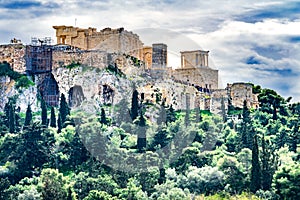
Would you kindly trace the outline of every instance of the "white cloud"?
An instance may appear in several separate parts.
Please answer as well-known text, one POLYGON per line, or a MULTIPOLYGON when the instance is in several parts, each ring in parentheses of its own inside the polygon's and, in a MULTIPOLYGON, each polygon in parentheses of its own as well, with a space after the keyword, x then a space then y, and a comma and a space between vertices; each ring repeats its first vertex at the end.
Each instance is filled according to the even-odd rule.
POLYGON ((210 50, 215 64, 220 71, 224 86, 229 82, 249 81, 263 86, 277 90, 281 94, 285 96, 294 96, 294 100, 300 101, 300 96, 298 91, 300 90, 299 78, 300 74, 300 65, 299 58, 300 50, 298 46, 289 42, 286 38, 290 36, 297 35, 300 31, 299 27, 300 23, 299 21, 266 20, 262 22, 252 23, 229 21, 223 23, 222 28, 214 32, 201 35, 190 35, 195 41, 199 41, 204 48, 210 50), (284 56, 277 59, 266 57, 261 53, 255 50, 257 46, 267 47, 270 45, 276 46, 280 50, 284 52, 284 56), (254 64, 246 64, 246 60, 251 56, 256 57, 262 63, 254 64))

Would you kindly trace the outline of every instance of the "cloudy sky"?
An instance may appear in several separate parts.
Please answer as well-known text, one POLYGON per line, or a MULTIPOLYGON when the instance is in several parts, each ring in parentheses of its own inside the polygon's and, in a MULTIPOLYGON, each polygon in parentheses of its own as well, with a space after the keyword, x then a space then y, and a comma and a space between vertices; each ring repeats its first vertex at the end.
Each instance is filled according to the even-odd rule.
MULTIPOLYGON (((210 51, 210 62, 212 67, 219 70, 221 87, 225 87, 226 83, 239 82, 252 82, 277 91, 285 97, 292 96, 295 102, 300 100, 300 1, 284 0, 273 1, 267 0, 263 1, 253 0, 211 0, 207 1, 199 0, 141 0, 137 1, 117 0, 87 0, 83 1, 75 0, 0 0, 0 43, 8 43, 12 37, 20 39, 25 43, 29 43, 31 37, 43 37, 50 36, 55 40, 55 32, 52 25, 75 25, 83 28, 95 27, 99 30, 108 27, 116 28, 121 27, 139 34, 143 42, 148 45, 154 41, 167 43, 168 49, 174 57, 178 56, 180 50, 193 50, 199 48, 210 51)), ((176 65, 174 61, 169 63, 176 65)))

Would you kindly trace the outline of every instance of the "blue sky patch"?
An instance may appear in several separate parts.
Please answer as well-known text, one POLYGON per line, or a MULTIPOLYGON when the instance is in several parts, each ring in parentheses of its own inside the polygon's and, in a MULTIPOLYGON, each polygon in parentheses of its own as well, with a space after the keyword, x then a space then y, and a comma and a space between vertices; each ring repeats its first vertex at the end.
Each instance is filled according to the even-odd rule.
POLYGON ((274 45, 270 45, 268 46, 264 46, 266 47, 260 46, 256 46, 252 49, 260 55, 264 57, 269 58, 275 60, 280 60, 285 57, 288 57, 289 53, 289 51, 288 49, 284 49, 279 46, 274 45))
POLYGON ((261 62, 256 58, 253 56, 251 56, 247 58, 245 62, 245 63, 249 65, 262 64, 262 62, 261 62))
POLYGON ((40 2, 34 1, 8 1, 10 2, 6 2, 0 3, 0 6, 8 9, 25 9, 33 7, 40 7, 42 4, 40 2))
POLYGON ((256 67, 255 70, 269 72, 279 75, 287 77, 297 76, 298 75, 294 72, 293 71, 293 70, 289 68, 285 69, 275 69, 277 68, 271 69, 263 69, 256 67))
POLYGON ((292 43, 296 43, 300 42, 300 35, 298 36, 293 36, 288 38, 288 41, 292 43))
POLYGON ((59 4, 58 4, 54 2, 50 2, 43 4, 40 2, 32 0, 33 1, 27 0, 25 1, 0 1, 0 7, 12 10, 24 10, 30 8, 36 8, 40 9, 47 8, 45 9, 59 8, 59 4))
POLYGON ((279 18, 283 19, 284 18, 288 18, 292 20, 299 18, 300 2, 294 2, 292 3, 290 2, 286 4, 274 5, 263 8, 265 9, 261 9, 250 11, 245 13, 244 12, 242 16, 235 16, 236 20, 243 21, 249 23, 253 23, 260 22, 266 19, 270 19, 279 18))

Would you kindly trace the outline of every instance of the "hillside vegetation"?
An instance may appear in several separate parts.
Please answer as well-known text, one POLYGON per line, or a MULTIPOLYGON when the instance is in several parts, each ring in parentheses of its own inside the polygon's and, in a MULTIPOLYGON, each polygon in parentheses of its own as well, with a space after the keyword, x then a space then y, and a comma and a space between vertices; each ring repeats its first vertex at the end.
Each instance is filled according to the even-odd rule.
POLYGON ((175 110, 162 99, 158 99, 156 103, 146 104, 141 94, 136 91, 117 105, 101 105, 99 112, 91 113, 78 109, 70 109, 63 94, 58 108, 49 107, 44 101, 40 100, 41 108, 39 112, 32 112, 29 104, 26 113, 21 113, 16 106, 17 98, 10 98, 0 116, 0 199, 63 200, 76 199, 80 200, 117 199, 167 199, 300 199, 300 160, 299 147, 300 141, 299 126, 300 103, 290 103, 274 91, 269 89, 261 89, 255 85, 260 103, 260 108, 256 110, 247 108, 245 104, 236 117, 230 115, 218 116, 199 109, 175 110), (155 113, 155 118, 149 118, 148 112, 155 113))

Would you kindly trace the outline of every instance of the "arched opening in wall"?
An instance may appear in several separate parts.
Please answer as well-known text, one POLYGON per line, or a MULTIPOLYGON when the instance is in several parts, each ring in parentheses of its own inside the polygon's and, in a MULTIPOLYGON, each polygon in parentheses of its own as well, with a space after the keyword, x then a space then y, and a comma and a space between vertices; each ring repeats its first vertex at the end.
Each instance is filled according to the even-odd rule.
POLYGON ((76 86, 70 88, 69 93, 68 91, 69 101, 69 106, 71 107, 75 107, 80 106, 83 101, 85 97, 84 96, 83 90, 81 86, 76 85, 76 86))
MULTIPOLYGON (((111 105, 113 104, 114 94, 115 92, 114 91, 109 85, 106 84, 102 85, 102 91, 101 90, 100 88, 99 93, 103 92, 102 93, 102 97, 103 99, 104 105, 111 105)), ((98 94, 100 95, 101 95, 101 94, 98 94)))
POLYGON ((58 106, 59 98, 59 90, 58 85, 52 73, 50 73, 45 76, 43 81, 38 85, 39 93, 40 91, 41 96, 49 106, 58 106))

